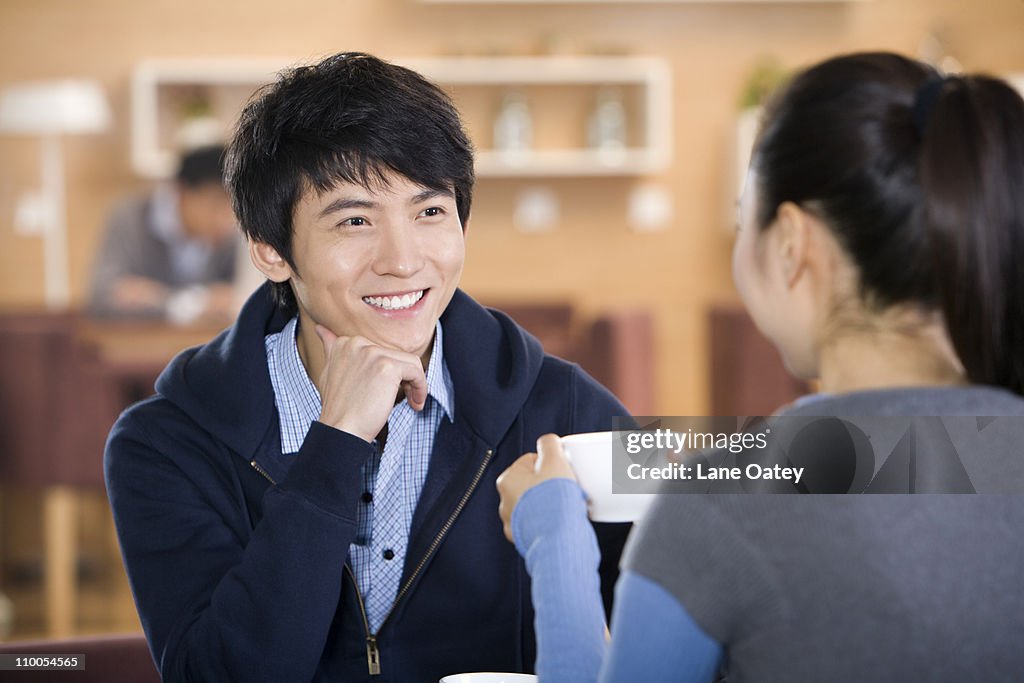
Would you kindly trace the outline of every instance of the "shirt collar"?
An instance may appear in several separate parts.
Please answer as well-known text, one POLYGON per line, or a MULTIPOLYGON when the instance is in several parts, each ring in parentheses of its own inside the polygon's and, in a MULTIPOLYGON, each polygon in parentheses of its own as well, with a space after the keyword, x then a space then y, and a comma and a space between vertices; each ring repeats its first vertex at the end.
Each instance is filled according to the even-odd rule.
POLYGON ((428 388, 428 395, 436 400, 450 421, 454 423, 453 385, 443 353, 443 332, 441 322, 437 321, 435 328, 435 335, 432 354, 426 372, 426 376, 428 388))
POLYGON ((185 239, 179 205, 179 197, 177 189, 172 184, 163 184, 156 187, 151 196, 150 211, 151 223, 153 231, 160 239, 167 243, 175 243, 185 239))

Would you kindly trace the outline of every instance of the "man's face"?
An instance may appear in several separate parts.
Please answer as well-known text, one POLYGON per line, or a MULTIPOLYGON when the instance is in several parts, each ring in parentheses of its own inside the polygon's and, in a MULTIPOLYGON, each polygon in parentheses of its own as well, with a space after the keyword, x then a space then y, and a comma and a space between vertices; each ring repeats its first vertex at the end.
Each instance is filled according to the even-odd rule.
POLYGON ((376 344, 423 356, 431 346, 436 322, 449 303, 460 280, 465 254, 464 234, 453 193, 433 190, 416 184, 400 174, 389 173, 384 184, 369 189, 357 184, 343 183, 322 194, 307 190, 293 212, 293 260, 296 270, 288 269, 303 323, 310 333, 317 322, 339 336, 361 336, 376 344))
POLYGON ((222 184, 218 182, 207 182, 194 187, 179 185, 179 210, 186 233, 192 238, 214 246, 223 243, 238 234, 238 227, 233 211, 229 195, 222 184))

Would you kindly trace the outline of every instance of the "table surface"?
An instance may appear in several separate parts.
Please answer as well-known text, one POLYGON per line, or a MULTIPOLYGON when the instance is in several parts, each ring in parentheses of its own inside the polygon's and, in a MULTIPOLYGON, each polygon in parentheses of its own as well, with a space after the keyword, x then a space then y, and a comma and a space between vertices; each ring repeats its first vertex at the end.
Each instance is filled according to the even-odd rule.
POLYGON ((78 340, 94 349, 101 361, 119 364, 125 363, 146 364, 160 363, 165 364, 178 353, 187 348, 207 342, 217 336, 225 327, 221 325, 201 325, 177 326, 162 322, 151 321, 103 320, 81 318, 76 325, 76 336, 78 340))

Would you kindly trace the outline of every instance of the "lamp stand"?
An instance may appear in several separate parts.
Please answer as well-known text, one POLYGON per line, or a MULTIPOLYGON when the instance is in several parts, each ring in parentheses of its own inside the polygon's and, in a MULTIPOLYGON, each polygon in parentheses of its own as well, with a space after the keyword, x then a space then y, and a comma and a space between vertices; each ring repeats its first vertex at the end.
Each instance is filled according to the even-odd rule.
POLYGON ((41 165, 43 194, 46 199, 47 209, 45 213, 46 223, 43 235, 44 261, 44 287, 46 306, 52 310, 64 310, 70 305, 70 292, 65 200, 65 186, 62 141, 59 135, 47 135, 41 139, 41 165))

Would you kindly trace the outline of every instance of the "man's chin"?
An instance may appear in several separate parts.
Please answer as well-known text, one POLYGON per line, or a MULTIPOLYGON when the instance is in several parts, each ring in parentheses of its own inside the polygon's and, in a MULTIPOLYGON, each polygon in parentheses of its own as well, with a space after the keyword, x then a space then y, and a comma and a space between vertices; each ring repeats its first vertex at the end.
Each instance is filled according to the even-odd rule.
POLYGON ((407 337, 403 338, 399 338, 384 336, 368 336, 367 339, 373 343, 382 347, 422 357, 430 350, 433 342, 433 328, 431 328, 431 333, 414 340, 407 337))

